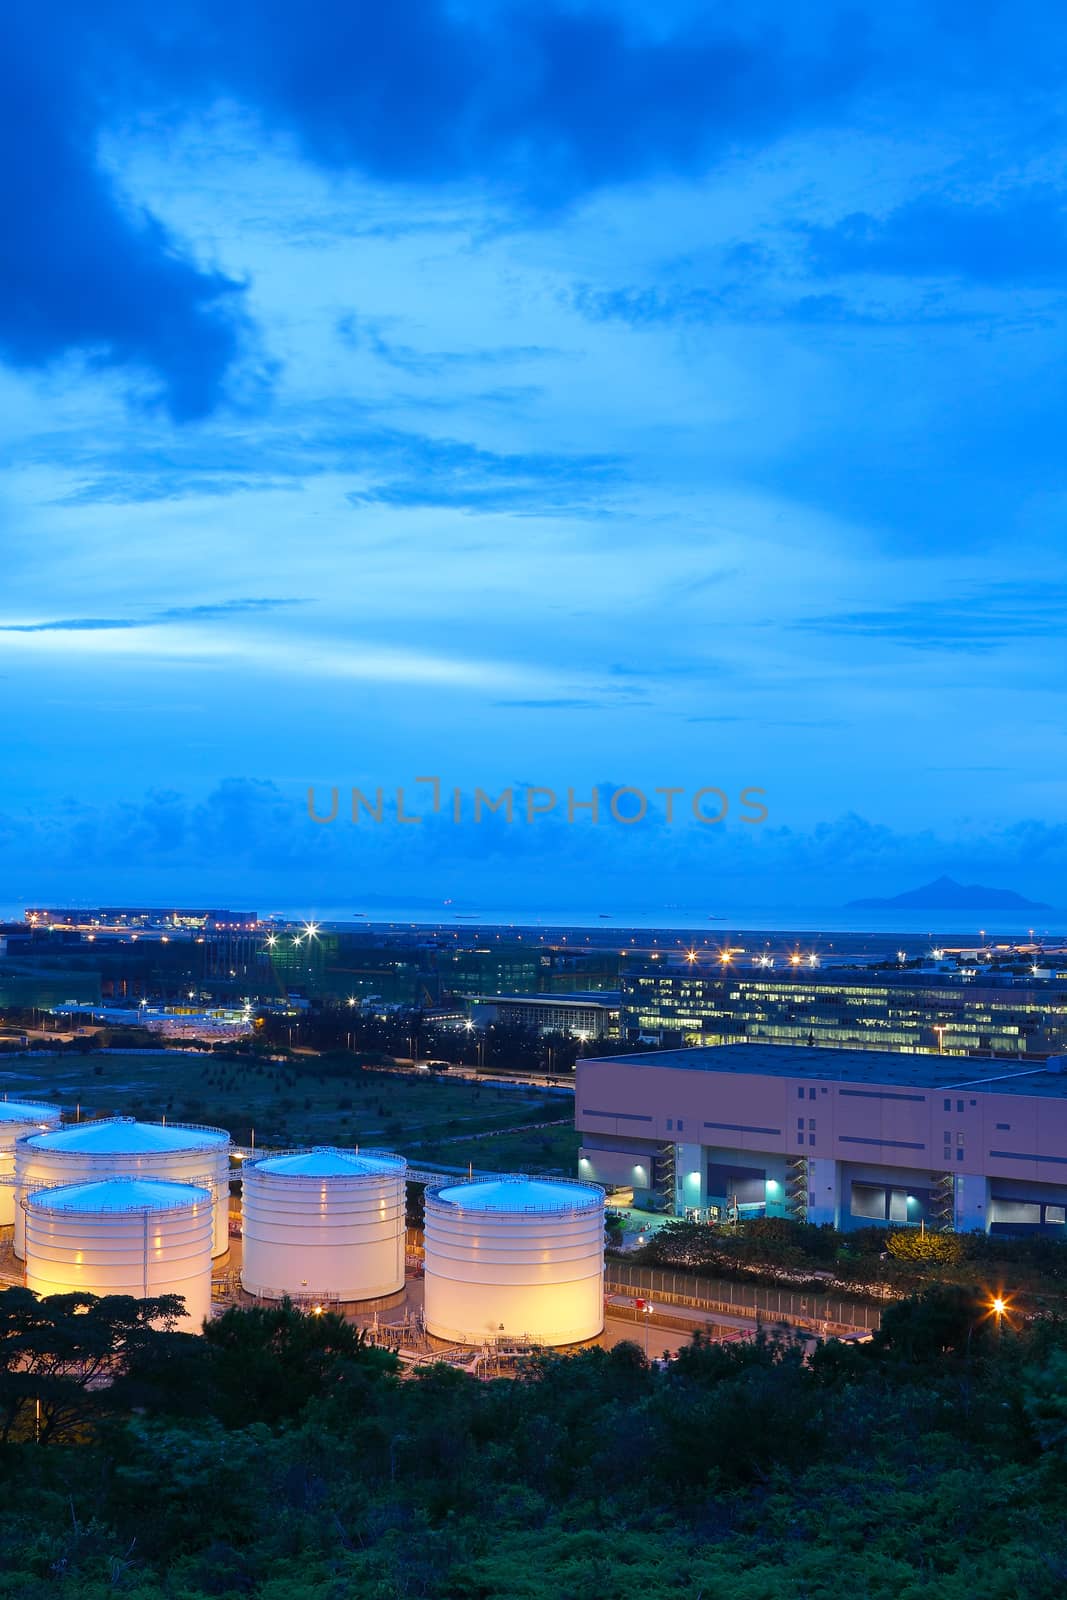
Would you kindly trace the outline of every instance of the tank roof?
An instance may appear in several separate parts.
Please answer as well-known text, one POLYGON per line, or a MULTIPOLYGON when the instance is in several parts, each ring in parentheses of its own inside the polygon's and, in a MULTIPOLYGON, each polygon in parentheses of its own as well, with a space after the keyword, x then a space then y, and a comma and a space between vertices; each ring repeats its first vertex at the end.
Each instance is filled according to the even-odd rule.
POLYGON ((229 1135, 224 1129, 138 1122, 131 1118, 109 1118, 72 1125, 28 1136, 26 1142, 30 1147, 47 1151, 98 1154, 156 1153, 199 1148, 229 1142, 229 1135))
POLYGON ((197 1203, 212 1203, 209 1191, 198 1186, 150 1179, 119 1177, 101 1181, 55 1187, 38 1191, 28 1196, 28 1204, 45 1209, 88 1213, 136 1210, 168 1210, 197 1203))
POLYGON ((318 1177, 341 1176, 354 1177, 405 1171, 407 1163, 404 1158, 387 1152, 375 1151, 362 1152, 336 1147, 321 1146, 308 1149, 261 1157, 253 1163, 246 1163, 246 1170, 257 1171, 285 1177, 318 1177))
POLYGON ((468 1211, 495 1212, 503 1213, 532 1211, 549 1212, 590 1209, 603 1203, 603 1192, 598 1186, 568 1181, 532 1178, 521 1175, 507 1175, 500 1178, 448 1184, 431 1192, 432 1199, 468 1211))
POLYGON ((46 1116, 58 1118, 61 1114, 61 1107, 51 1104, 16 1101, 0 1101, 0 1122, 9 1121, 38 1121, 46 1116))

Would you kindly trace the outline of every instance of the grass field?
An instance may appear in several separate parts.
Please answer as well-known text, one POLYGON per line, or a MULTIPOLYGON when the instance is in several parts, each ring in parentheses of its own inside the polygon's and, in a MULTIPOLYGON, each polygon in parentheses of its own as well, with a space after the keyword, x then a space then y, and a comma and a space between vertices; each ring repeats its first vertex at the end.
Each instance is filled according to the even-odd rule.
POLYGON ((573 1103, 528 1087, 501 1088, 421 1074, 365 1071, 333 1058, 303 1057, 287 1063, 163 1051, 131 1055, 60 1056, 49 1058, 0 1058, 0 1093, 10 1098, 38 1098, 60 1104, 71 1119, 120 1115, 198 1123, 226 1128, 239 1144, 277 1148, 315 1144, 378 1145, 399 1151, 412 1159, 494 1169, 577 1171, 577 1138, 571 1126, 538 1128, 525 1133, 508 1131, 520 1125, 569 1118, 573 1103), (495 1137, 475 1139, 469 1136, 502 1129, 495 1137))

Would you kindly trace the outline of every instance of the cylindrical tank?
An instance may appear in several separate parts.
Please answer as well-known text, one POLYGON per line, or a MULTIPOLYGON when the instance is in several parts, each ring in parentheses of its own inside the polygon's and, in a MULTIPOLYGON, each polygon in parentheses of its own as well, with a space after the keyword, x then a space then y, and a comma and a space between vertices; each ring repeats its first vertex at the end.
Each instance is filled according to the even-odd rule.
POLYGON ((138 1176, 199 1185, 210 1190, 215 1198, 213 1255, 222 1255, 229 1247, 228 1215, 230 1135, 222 1129, 189 1125, 146 1123, 119 1116, 26 1135, 15 1143, 15 1183, 16 1199, 14 1253, 24 1255, 24 1214, 20 1202, 28 1192, 42 1187, 101 1180, 109 1176, 138 1176))
POLYGON ((427 1190, 425 1206, 425 1327, 434 1336, 464 1344, 480 1344, 495 1338, 510 1337, 550 1345, 564 1345, 595 1337, 603 1328, 604 1191, 597 1186, 572 1181, 507 1175, 497 1178, 439 1185, 427 1190))
POLYGON ((405 1159, 377 1149, 357 1152, 328 1146, 261 1157, 243 1165, 242 1285, 249 1293, 268 1298, 312 1296, 346 1301, 374 1299, 403 1288, 405 1260, 405 1159))
POLYGON ((60 1124, 61 1112, 58 1106, 26 1102, 0 1101, 0 1226, 11 1226, 15 1220, 14 1161, 14 1147, 16 1140, 30 1133, 47 1130, 60 1124))
POLYGON ((182 1295, 187 1312, 177 1326, 197 1333, 210 1313, 214 1201, 207 1188, 155 1179, 113 1177, 98 1181, 34 1190, 24 1198, 26 1286, 42 1296, 78 1292, 100 1295, 119 1294, 142 1298, 167 1294, 182 1295))

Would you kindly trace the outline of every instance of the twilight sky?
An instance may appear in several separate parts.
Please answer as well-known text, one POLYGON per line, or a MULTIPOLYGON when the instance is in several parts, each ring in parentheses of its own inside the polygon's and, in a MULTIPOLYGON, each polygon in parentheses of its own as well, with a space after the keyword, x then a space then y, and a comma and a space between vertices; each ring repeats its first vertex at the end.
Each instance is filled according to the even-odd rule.
POLYGON ((0 908, 55 899, 219 900, 259 906, 359 907, 362 896, 452 898, 478 906, 830 906, 950 871, 1067 906, 1064 683, 1067 523, 1067 22, 1045 3, 783 4, 365 4, 360 0, 176 0, 167 7, 57 0, 20 11, 0 73, 4 239, 0 260, 0 690, 3 706, 0 908), (606 795, 619 785, 766 789, 767 823, 619 823, 345 824, 347 789, 404 786, 427 773, 464 792, 530 783, 606 795), (341 818, 327 829, 307 820, 307 785, 342 788, 341 818))

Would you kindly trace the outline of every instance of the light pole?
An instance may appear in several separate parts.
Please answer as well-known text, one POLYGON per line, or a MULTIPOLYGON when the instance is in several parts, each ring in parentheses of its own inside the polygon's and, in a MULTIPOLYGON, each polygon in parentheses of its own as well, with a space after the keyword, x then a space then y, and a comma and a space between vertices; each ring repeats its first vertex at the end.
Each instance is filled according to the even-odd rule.
POLYGON ((649 1338, 650 1318, 653 1313, 654 1309, 650 1302, 646 1302, 642 1307, 645 1318, 644 1353, 647 1361, 649 1350, 649 1338))

